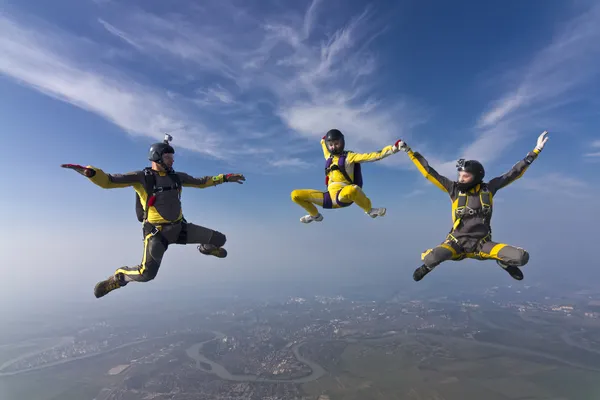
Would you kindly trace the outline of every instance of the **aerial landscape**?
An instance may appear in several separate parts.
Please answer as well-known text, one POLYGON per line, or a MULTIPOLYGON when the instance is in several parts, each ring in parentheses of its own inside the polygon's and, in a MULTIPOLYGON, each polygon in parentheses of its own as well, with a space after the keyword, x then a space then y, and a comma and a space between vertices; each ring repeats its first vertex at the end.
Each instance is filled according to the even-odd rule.
POLYGON ((32 337, 23 343, 3 344, 0 348, 0 386, 7 399, 29 398, 66 399, 127 400, 160 399, 190 400, 199 398, 252 400, 397 399, 440 399, 455 400, 467 398, 506 399, 591 399, 597 392, 596 383, 600 374, 600 292, 579 291, 568 296, 551 296, 552 291, 539 286, 518 288, 504 285, 461 295, 427 299, 352 300, 341 295, 301 297, 251 304, 247 301, 231 301, 202 312, 187 311, 175 316, 102 320, 92 324, 85 323, 70 335, 32 337))

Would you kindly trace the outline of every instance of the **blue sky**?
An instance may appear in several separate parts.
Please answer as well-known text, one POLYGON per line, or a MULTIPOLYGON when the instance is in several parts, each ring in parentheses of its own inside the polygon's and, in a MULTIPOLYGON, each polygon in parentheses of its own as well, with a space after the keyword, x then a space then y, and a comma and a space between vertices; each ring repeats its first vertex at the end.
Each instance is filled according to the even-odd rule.
MULTIPOLYGON (((365 168, 366 190, 375 205, 389 208, 386 218, 370 220, 357 207, 326 213, 324 223, 305 226, 297 220, 305 213, 288 196, 294 188, 323 188, 323 161, 319 140, 328 129, 337 128, 345 132, 349 149, 371 152, 402 138, 442 173, 455 177, 454 161, 463 156, 484 162, 489 178, 504 172, 535 146, 537 135, 547 128, 550 138, 542 155, 521 180, 498 194, 493 239, 531 248, 531 262, 525 273, 529 284, 548 277, 562 279, 560 269, 568 265, 594 275, 598 273, 585 265, 593 259, 600 213, 596 211, 600 154, 599 114, 600 6, 591 1, 467 2, 454 3, 333 1, 293 2, 213 0, 200 3, 186 0, 173 1, 56 0, 52 2, 0 0, 0 113, 3 137, 11 143, 0 161, 12 185, 0 201, 8 212, 1 240, 14 251, 3 254, 2 270, 15 276, 14 293, 46 293, 55 285, 67 285, 69 301, 90 301, 92 286, 120 265, 138 263, 142 253, 132 190, 101 190, 76 174, 58 168, 61 163, 91 164, 112 173, 144 168, 148 145, 175 128, 176 169, 200 176, 228 172, 245 172, 247 184, 183 192, 186 218, 228 234, 230 257, 224 261, 200 257, 193 246, 171 248, 156 281, 107 297, 107 305, 157 288, 233 286, 257 281, 283 285, 290 280, 313 278, 332 282, 384 279, 408 286, 422 251, 440 242, 450 227, 450 204, 446 196, 422 178, 403 152, 365 168)), ((420 284, 426 291, 443 281, 476 276, 480 284, 509 283, 507 275, 492 264, 470 262, 445 264, 420 284)))

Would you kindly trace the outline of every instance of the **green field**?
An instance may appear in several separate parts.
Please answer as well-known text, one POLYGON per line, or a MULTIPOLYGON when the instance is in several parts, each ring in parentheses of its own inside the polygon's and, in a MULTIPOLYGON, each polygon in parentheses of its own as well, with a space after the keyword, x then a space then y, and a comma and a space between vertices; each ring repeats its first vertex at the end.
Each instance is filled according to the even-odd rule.
POLYGON ((105 355, 77 361, 38 371, 0 378, 0 400, 17 400, 21 399, 34 400, 73 400, 94 399, 101 389, 117 382, 122 378, 118 375, 112 376, 106 374, 113 366, 128 362, 128 357, 116 352, 105 355))
MULTIPOLYGON (((128 364, 133 360, 145 355, 156 353, 162 348, 183 337, 168 338, 154 340, 83 359, 27 373, 10 376, 0 377, 0 400, 92 400, 97 397, 102 389, 121 385, 124 379, 132 374, 132 370, 130 369, 121 374, 113 375, 107 373, 116 366, 128 364)), ((133 371, 135 375, 153 374, 158 369, 164 368, 165 358, 160 361, 136 365, 133 371)), ((206 339, 209 335, 196 335, 195 338, 206 339)), ((183 365, 180 361, 174 365, 183 365)))
POLYGON ((302 386, 309 396, 328 395, 331 400, 379 400, 410 399, 460 400, 471 399, 502 400, 516 399, 539 400, 588 400, 600 398, 600 373, 578 369, 519 354, 472 342, 426 337, 404 336, 399 338, 349 344, 343 352, 338 363, 324 366, 331 374, 317 381, 302 386))
MULTIPOLYGON (((302 385, 303 390, 315 400, 321 395, 328 395, 330 400, 471 400, 583 400, 600 399, 600 372, 570 366, 559 359, 548 359, 542 354, 532 354, 502 345, 481 343, 458 337, 422 333, 418 335, 403 335, 353 342, 338 341, 329 343, 322 341, 305 344, 302 351, 308 356, 313 356, 330 373, 315 382, 302 385)), ((201 377, 185 354, 186 343, 206 338, 193 336, 161 339, 125 348, 106 354, 38 371, 0 378, 0 400, 66 400, 105 399, 100 394, 103 388, 123 387, 124 379, 129 378, 127 385, 130 389, 144 388, 147 392, 160 392, 162 388, 156 378, 172 375, 182 377, 180 389, 185 393, 198 393, 201 383, 217 379, 209 375, 201 377), (142 360, 121 374, 109 375, 108 370, 146 355, 162 354, 161 349, 177 341, 184 343, 178 350, 168 351, 165 358, 142 360)), ((144 394, 129 392, 126 396, 137 399, 144 394)))

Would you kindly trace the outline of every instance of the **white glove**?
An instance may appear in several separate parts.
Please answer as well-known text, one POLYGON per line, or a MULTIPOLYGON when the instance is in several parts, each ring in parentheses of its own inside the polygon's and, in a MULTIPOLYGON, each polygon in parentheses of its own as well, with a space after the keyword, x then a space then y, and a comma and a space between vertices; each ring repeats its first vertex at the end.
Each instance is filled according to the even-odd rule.
POLYGON ((546 141, 547 143, 548 137, 546 136, 548 133, 548 131, 543 131, 539 136, 537 140, 537 144, 535 148, 536 150, 540 151, 544 148, 546 141))
POLYGON ((407 152, 410 150, 410 149, 407 144, 403 141, 402 140, 398 140, 393 146, 393 150, 392 148, 393 153, 396 153, 401 150, 407 152))

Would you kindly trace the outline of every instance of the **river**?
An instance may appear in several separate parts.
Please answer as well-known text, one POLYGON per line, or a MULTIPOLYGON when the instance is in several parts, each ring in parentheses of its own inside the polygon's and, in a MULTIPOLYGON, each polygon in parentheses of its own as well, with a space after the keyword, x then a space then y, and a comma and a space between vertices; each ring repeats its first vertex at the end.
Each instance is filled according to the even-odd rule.
POLYGON ((250 382, 277 383, 307 383, 321 378, 326 372, 321 366, 301 356, 299 352, 300 348, 305 342, 298 343, 292 346, 292 350, 297 360, 309 366, 312 371, 309 375, 303 377, 287 379, 273 379, 263 378, 255 375, 233 374, 228 371, 225 367, 209 359, 202 354, 201 351, 204 344, 212 341, 221 339, 226 336, 220 332, 213 332, 216 336, 215 338, 194 344, 186 350, 187 355, 196 361, 198 368, 206 372, 215 374, 222 379, 231 381, 250 382), (210 370, 203 368, 201 363, 205 363, 211 366, 210 370))

